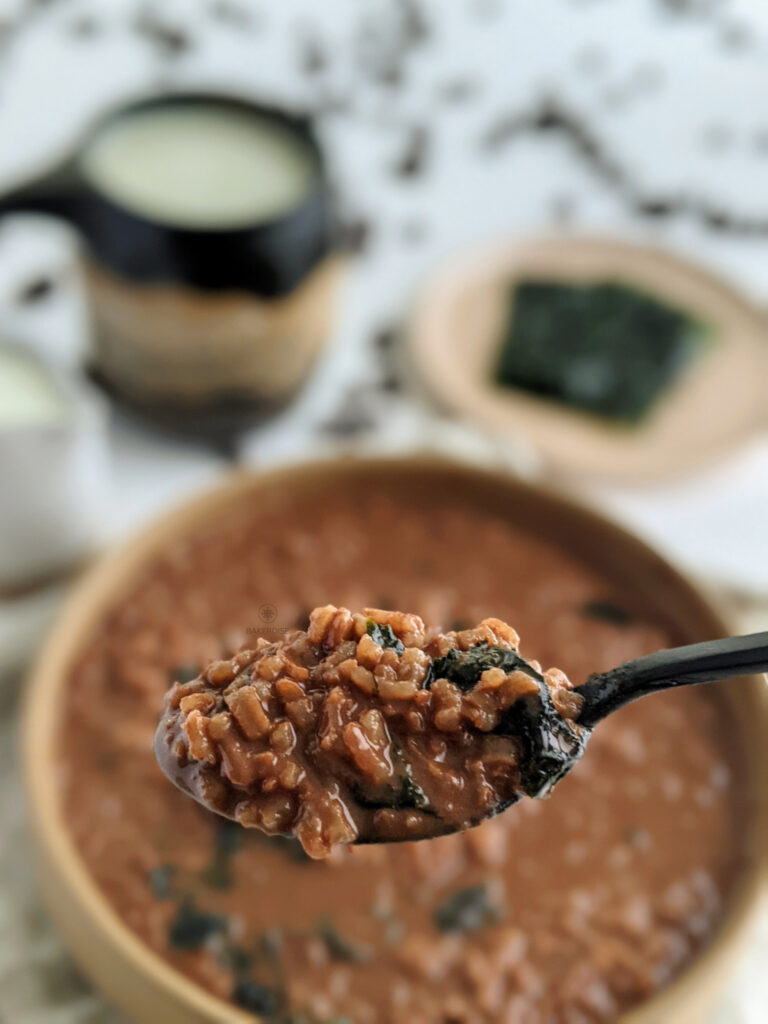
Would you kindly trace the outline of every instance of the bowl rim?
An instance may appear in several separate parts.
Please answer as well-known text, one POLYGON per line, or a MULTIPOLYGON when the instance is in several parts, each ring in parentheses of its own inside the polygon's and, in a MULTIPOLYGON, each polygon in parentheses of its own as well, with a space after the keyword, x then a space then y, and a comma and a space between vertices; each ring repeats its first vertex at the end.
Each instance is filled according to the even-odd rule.
MULTIPOLYGON (((381 466, 391 472, 452 471, 494 487, 523 491, 574 518, 590 523, 639 555, 725 632, 728 620, 702 591, 654 548, 592 506, 544 484, 523 480, 506 466, 484 465, 428 451, 418 451, 403 455, 333 455, 294 461, 264 470, 248 469, 232 471, 214 486, 181 501, 126 536, 116 547, 99 557, 70 592, 23 686, 20 743, 24 789, 34 840, 54 864, 79 905, 106 942, 192 1014, 204 1014, 212 1020, 248 1024, 263 1020, 208 992, 152 950, 120 918, 98 886, 77 849, 62 812, 56 778, 57 707, 71 663, 82 649, 84 635, 100 621, 101 597, 112 596, 131 583, 154 558, 167 537, 192 535, 194 527, 265 486, 333 475, 362 473, 381 466)), ((726 902, 724 915, 710 941, 666 987, 620 1017, 621 1024, 645 1024, 652 1020, 667 1020, 684 993, 696 989, 722 962, 734 958, 759 912, 767 866, 756 861, 745 868, 743 877, 726 902)), ((768 804, 755 808, 756 849, 764 851, 768 804)))

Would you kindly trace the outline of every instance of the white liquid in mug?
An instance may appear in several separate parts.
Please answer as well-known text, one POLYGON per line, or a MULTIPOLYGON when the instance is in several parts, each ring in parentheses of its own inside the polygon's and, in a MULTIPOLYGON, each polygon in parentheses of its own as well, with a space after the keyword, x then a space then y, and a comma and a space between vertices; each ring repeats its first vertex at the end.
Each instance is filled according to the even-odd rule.
POLYGON ((36 360, 13 348, 0 346, 0 429, 18 426, 28 426, 60 421, 69 411, 67 399, 47 372, 36 360))
POLYGON ((96 138, 83 156, 83 169, 93 186, 115 203, 140 216, 178 227, 204 230, 253 226, 289 211, 305 197, 317 173, 315 157, 304 141, 281 123, 256 113, 203 102, 197 105, 155 107, 130 113, 107 126, 96 138))

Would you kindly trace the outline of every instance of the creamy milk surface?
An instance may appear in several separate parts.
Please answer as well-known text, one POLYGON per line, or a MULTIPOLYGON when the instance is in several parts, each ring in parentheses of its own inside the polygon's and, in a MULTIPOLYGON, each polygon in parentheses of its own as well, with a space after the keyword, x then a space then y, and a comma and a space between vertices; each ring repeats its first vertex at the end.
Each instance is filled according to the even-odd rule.
POLYGON ((317 172, 313 154, 298 136, 278 122, 255 113, 212 103, 185 106, 164 106, 133 112, 106 126, 83 155, 83 169, 93 185, 114 202, 139 215, 183 228, 210 229, 249 226, 285 213, 306 195, 317 172))
POLYGON ((12 348, 0 347, 0 429, 20 425, 31 425, 61 420, 68 411, 67 399, 47 372, 35 360, 12 348))

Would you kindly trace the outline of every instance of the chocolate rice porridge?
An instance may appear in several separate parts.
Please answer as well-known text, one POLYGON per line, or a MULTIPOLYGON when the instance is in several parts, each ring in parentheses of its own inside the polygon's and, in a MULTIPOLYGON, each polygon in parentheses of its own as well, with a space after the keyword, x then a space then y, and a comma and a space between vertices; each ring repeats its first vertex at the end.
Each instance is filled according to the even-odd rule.
POLYGON ((72 668, 60 736, 61 784, 66 820, 87 868, 123 922, 172 965, 212 993, 279 1024, 578 1024, 612 1021, 671 981, 714 933, 740 861, 744 823, 740 753, 717 687, 661 694, 625 708, 600 726, 580 764, 547 801, 526 801, 473 830, 423 842, 339 849, 323 862, 308 859, 298 842, 228 823, 182 795, 165 780, 153 757, 152 740, 165 694, 174 683, 187 683, 212 661, 306 625, 314 606, 406 608, 445 630, 463 630, 493 615, 513 624, 542 665, 558 665, 576 685, 589 675, 680 640, 623 588, 541 535, 519 528, 438 473, 428 486, 412 489, 409 478, 336 479, 310 496, 290 488, 252 496, 156 558, 102 620, 72 668))
POLYGON ((259 828, 268 835, 293 834, 309 857, 322 860, 336 847, 356 843, 389 843, 433 838, 474 827, 526 796, 546 796, 566 766, 553 779, 552 764, 576 764, 589 734, 575 722, 584 702, 558 668, 544 672, 518 654, 519 638, 510 625, 491 617, 473 628, 443 632, 428 629, 417 614, 370 608, 357 613, 328 604, 311 611, 307 630, 290 631, 277 643, 258 638, 255 647, 211 664, 196 679, 170 687, 153 745, 158 762, 171 781, 206 807, 247 828, 259 828), (552 726, 543 724, 544 713, 551 715, 552 726))

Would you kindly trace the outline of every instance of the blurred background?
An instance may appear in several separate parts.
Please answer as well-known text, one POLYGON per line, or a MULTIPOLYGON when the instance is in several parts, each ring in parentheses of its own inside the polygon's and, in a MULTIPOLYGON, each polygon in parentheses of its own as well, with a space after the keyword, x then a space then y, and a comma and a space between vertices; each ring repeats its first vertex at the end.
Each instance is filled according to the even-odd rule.
MULTIPOLYGON (((764 628, 768 599, 768 376, 760 378, 763 307, 768 303, 768 8, 758 0, 508 0, 328 0, 320 7, 309 0, 192 0, 162 3, 0 0, 0 212, 0 333, 0 673, 3 679, 0 754, 0 863, 4 882, 0 894, 0 1018, 12 1022, 117 1021, 70 964, 37 902, 25 852, 14 740, 19 682, 71 582, 89 559, 164 508, 211 484, 237 466, 258 467, 334 451, 430 448, 496 464, 569 489, 624 522, 703 583, 746 630, 764 628), (436 350, 420 337, 424 301, 440 304, 455 261, 468 260, 490 239, 520 241, 541 235, 580 239, 603 236, 667 251, 682 282, 690 262, 725 283, 723 338, 751 336, 736 372, 745 374, 744 390, 727 388, 707 408, 712 422, 730 407, 756 404, 737 429, 700 447, 692 471, 642 475, 578 472, 542 456, 534 424, 495 429, 467 402, 436 401, 428 370, 436 350), (46 189, 7 202, 54 169, 69 173, 96 118, 135 97, 172 93, 221 93, 309 117, 321 160, 310 159, 313 182, 269 215, 286 216, 323 184, 323 224, 310 220, 265 243, 268 253, 318 244, 309 256, 314 292, 301 272, 256 289, 248 309, 219 308, 227 285, 217 278, 212 308, 188 308, 201 281, 168 242, 181 284, 155 308, 147 306, 140 239, 125 267, 93 203, 94 169, 63 218, 30 213, 46 189), (242 371, 238 339, 256 323, 267 344, 293 330, 293 320, 318 327, 296 352, 296 371, 271 395, 263 356, 229 418, 217 415, 242 371), (162 374, 184 372, 191 366, 184 394, 169 393, 162 374), (191 337, 200 319, 222 325, 191 337), (127 347, 124 362, 114 355, 121 336, 127 347)), ((768 993, 753 980, 768 950, 766 928, 714 1021, 763 1022, 768 993)), ((675 427, 692 451, 698 449, 696 418, 675 427)))

